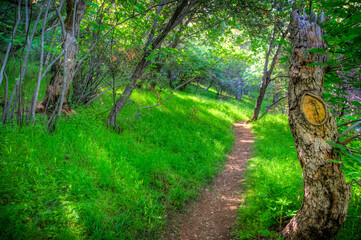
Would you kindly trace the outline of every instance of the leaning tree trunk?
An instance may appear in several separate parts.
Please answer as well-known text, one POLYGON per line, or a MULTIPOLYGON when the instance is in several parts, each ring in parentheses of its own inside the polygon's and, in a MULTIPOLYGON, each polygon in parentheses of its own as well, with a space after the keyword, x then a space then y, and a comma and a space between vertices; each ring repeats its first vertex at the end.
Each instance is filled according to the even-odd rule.
POLYGON ((267 79, 267 70, 266 70, 262 78, 259 94, 257 98, 255 107, 253 115, 249 121, 253 121, 258 120, 259 115, 264 97, 268 86, 270 81, 268 77, 267 79))
POLYGON ((326 42, 322 40, 322 31, 315 21, 316 16, 312 13, 310 17, 302 17, 295 10, 291 16, 290 30, 292 46, 289 88, 288 92, 289 110, 289 123, 294 138, 299 160, 303 169, 304 187, 304 196, 303 203, 299 211, 288 224, 283 231, 283 236, 289 239, 330 239, 337 233, 346 216, 351 190, 345 179, 338 163, 327 161, 331 159, 337 159, 338 155, 327 141, 336 142, 338 137, 337 127, 334 119, 322 98, 323 82, 326 67, 321 64, 327 61, 327 56, 316 52, 309 52, 310 49, 321 49, 320 52, 327 48, 326 42))
MULTIPOLYGON (((260 89, 259 95, 257 99, 256 104, 253 115, 250 120, 246 122, 254 121, 258 120, 259 115, 264 97, 268 86, 271 81, 272 81, 271 76, 278 60, 278 55, 280 52, 282 47, 282 43, 279 43, 275 52, 269 69, 268 68, 269 63, 269 59, 275 41, 276 27, 277 22, 275 24, 272 36, 268 50, 266 54, 266 56, 263 73, 260 89)), ((289 30, 289 26, 286 31, 282 33, 281 39, 284 39, 287 35, 289 30)))
POLYGON ((199 0, 182 0, 178 6, 175 9, 170 19, 166 25, 158 36, 154 38, 151 34, 148 36, 148 40, 142 56, 137 65, 131 77, 131 83, 128 84, 120 98, 115 102, 114 106, 109 114, 107 118, 107 124, 108 126, 116 129, 117 127, 116 120, 119 114, 122 110, 129 99, 134 89, 135 89, 136 83, 142 76, 149 65, 151 61, 148 58, 152 52, 160 47, 166 37, 170 31, 176 27, 184 18, 189 12, 197 2, 199 0))
POLYGON ((80 28, 80 24, 87 9, 87 5, 85 0, 67 0, 67 5, 66 10, 67 14, 66 18, 64 22, 64 26, 63 39, 64 39, 63 48, 67 53, 67 58, 60 62, 60 63, 55 74, 47 87, 46 94, 45 98, 37 105, 36 110, 38 112, 47 111, 48 107, 52 110, 57 103, 62 94, 63 88, 65 88, 65 95, 61 98, 63 98, 63 111, 66 113, 70 112, 71 110, 68 104, 66 104, 67 95, 69 91, 71 82, 76 68, 76 60, 78 55, 79 49, 77 38, 79 34, 80 28), (66 71, 65 73, 66 81, 64 81, 64 64, 66 64, 66 71))

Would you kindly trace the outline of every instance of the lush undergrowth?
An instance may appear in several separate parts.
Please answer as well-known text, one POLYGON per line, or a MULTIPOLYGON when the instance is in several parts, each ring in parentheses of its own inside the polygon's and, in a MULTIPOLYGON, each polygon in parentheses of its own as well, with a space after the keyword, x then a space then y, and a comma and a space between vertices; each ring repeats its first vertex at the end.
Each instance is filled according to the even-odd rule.
MULTIPOLYGON (((302 203, 302 170, 298 161, 293 139, 286 116, 274 115, 268 115, 268 116, 254 123, 252 129, 255 135, 254 155, 248 164, 246 176, 244 197, 239 210, 239 216, 237 222, 238 229, 234 232, 238 239, 251 239, 257 236, 265 236, 271 239, 277 238, 278 233, 298 210, 302 203)), ((335 239, 345 239, 352 240, 361 239, 361 223, 360 219, 354 218, 348 218, 335 239)), ((352 194, 353 197, 349 206, 348 216, 360 216, 361 212, 359 199, 361 198, 360 187, 354 186, 352 194)))
POLYGON ((255 140, 253 156, 248 163, 248 167, 246 175, 246 181, 244 197, 239 210, 238 227, 236 234, 239 239, 250 239, 264 233, 268 235, 296 212, 302 203, 302 196, 300 196, 302 188, 302 170, 297 159, 297 154, 294 148, 293 138, 288 125, 286 116, 273 115, 269 115, 252 124, 252 130, 255 135, 255 140))
POLYGON ((223 101, 216 100, 213 93, 194 94, 194 87, 184 93, 176 93, 164 106, 136 112, 139 107, 156 103, 160 93, 162 98, 168 95, 166 91, 159 93, 144 91, 137 92, 119 118, 121 132, 117 133, 106 128, 104 123, 112 103, 110 94, 98 100, 91 108, 76 108, 77 115, 61 119, 55 131, 50 134, 46 132, 40 116, 34 127, 28 126, 21 127, 6 125, 1 127, 0 172, 0 239, 46 239, 51 238, 66 239, 154 239, 161 234, 168 219, 169 213, 183 208, 188 201, 196 199, 200 188, 209 182, 222 167, 226 153, 230 151, 234 140, 231 124, 246 117, 249 112, 249 102, 223 101))
MULTIPOLYGON (((356 216, 359 217, 361 216, 361 185, 353 184, 352 187, 352 198, 349 205, 348 216, 349 216, 346 221, 344 225, 340 230, 336 238, 338 240, 357 240, 361 239, 361 218, 351 218, 356 216)), ((350 171, 354 174, 358 173, 359 177, 361 172, 361 162, 355 162, 355 160, 348 160, 346 166, 347 170, 345 171, 350 173, 348 174, 352 174, 350 171)), ((357 149, 361 149, 361 140, 357 141, 354 141, 351 145, 352 148, 357 149)), ((353 182, 354 180, 348 177, 346 177, 347 182, 353 182)), ((343 162, 346 162, 345 156, 343 162)))

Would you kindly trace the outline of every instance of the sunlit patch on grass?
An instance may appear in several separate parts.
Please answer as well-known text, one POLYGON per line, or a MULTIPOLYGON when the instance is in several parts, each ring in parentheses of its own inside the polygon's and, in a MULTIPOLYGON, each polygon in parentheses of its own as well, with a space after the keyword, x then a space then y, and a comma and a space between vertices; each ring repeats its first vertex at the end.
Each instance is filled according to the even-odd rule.
MULTIPOLYGON (((67 226, 70 228, 70 232, 74 239, 80 239, 84 237, 85 233, 86 232, 82 222, 78 213, 79 208, 80 207, 76 206, 76 203, 69 201, 66 200, 66 196, 61 196, 60 198, 60 202, 62 206, 63 214, 66 221, 67 226)), ((71 188, 71 185, 69 185, 69 188, 71 188)))

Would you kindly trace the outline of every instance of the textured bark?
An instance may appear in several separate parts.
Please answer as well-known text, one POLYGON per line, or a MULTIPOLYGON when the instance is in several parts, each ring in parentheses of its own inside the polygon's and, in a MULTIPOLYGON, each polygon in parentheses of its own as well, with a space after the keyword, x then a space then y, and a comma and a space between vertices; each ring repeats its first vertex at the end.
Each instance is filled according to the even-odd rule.
POLYGON ((85 0, 67 0, 67 14, 66 18, 64 22, 65 29, 65 33, 63 33, 63 37, 64 41, 63 45, 63 49, 67 49, 67 58, 61 61, 54 76, 47 87, 46 94, 45 98, 37 105, 36 110, 38 112, 46 111, 48 107, 52 110, 52 106, 56 105, 62 93, 63 88, 66 87, 65 92, 63 99, 63 112, 67 113, 71 112, 69 105, 65 103, 70 87, 76 66, 76 61, 78 54, 79 50, 79 46, 77 40, 79 34, 80 28, 80 24, 83 18, 86 11, 87 7, 85 0), (66 64, 66 70, 65 74, 66 78, 66 81, 64 81, 64 75, 63 71, 64 67, 64 64, 66 64), (77 3, 75 9, 75 1, 77 3))
POLYGON ((134 82, 126 85, 126 87, 122 94, 116 102, 115 106, 112 109, 109 115, 108 114, 107 122, 108 126, 111 126, 116 127, 116 120, 118 115, 125 105, 126 103, 129 99, 133 91, 136 87, 135 82, 134 82))
POLYGON ((304 196, 303 203, 299 211, 288 224, 283 231, 283 236, 289 239, 330 239, 337 233, 341 225, 345 221, 349 200, 351 195, 350 190, 350 186, 345 182, 344 174, 340 169, 339 164, 327 160, 330 159, 337 159, 338 155, 334 151, 327 141, 331 141, 336 142, 338 134, 335 121, 324 103, 322 110, 325 110, 324 123, 312 123, 303 109, 302 104, 302 100, 305 93, 312 94, 322 100, 323 82, 325 71, 325 66, 318 65, 310 66, 309 63, 323 63, 327 60, 327 56, 319 53, 311 53, 306 51, 314 48, 321 49, 327 49, 327 44, 322 39, 322 32, 320 27, 314 22, 308 19, 316 19, 313 17, 302 17, 296 12, 292 12, 290 27, 292 45, 291 58, 290 76, 288 96, 289 106, 289 123, 294 139, 300 163, 303 169, 304 187, 304 196))
POLYGON ((267 75, 264 74, 262 78, 262 80, 258 97, 257 98, 255 107, 254 112, 252 118, 248 121, 253 121, 258 120, 258 119, 262 104, 267 88, 269 84, 269 79, 267 79, 267 75))

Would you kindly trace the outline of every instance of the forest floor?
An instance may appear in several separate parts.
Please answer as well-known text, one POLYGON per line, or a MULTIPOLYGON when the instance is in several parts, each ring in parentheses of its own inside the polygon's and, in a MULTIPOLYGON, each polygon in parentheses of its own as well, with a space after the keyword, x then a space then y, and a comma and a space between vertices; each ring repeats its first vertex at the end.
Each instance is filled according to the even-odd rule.
POLYGON ((242 122, 234 124, 235 142, 231 154, 228 155, 228 161, 226 162, 224 171, 217 176, 211 185, 203 190, 198 201, 191 204, 188 208, 188 214, 182 214, 175 217, 168 232, 166 233, 165 238, 170 239, 192 240, 195 239, 215 239, 219 240, 232 239, 231 233, 234 229, 234 225, 237 217, 237 210, 242 199, 242 189, 241 184, 244 180, 243 173, 246 168, 246 164, 251 156, 251 149, 253 142, 253 136, 250 130, 250 126, 242 122))

